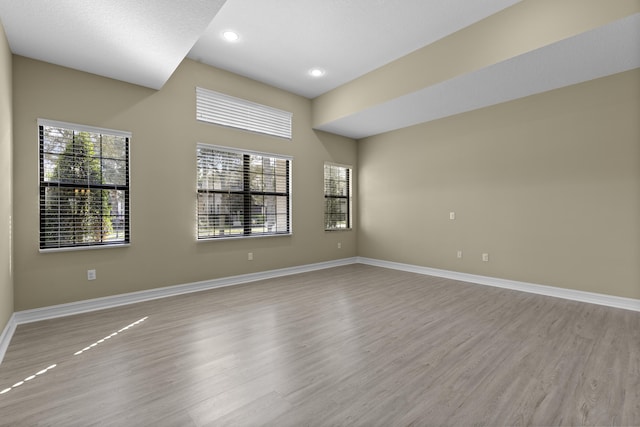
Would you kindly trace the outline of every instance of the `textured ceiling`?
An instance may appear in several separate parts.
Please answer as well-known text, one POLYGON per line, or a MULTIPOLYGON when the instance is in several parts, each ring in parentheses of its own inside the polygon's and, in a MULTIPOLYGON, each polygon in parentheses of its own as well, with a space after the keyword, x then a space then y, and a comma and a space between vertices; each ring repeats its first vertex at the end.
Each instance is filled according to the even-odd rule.
MULTIPOLYGON (((314 98, 340 88, 358 78, 488 18, 524 5, 528 8, 538 6, 542 0, 86 0, 0 0, 0 17, 13 53, 159 90, 185 57, 248 77, 308 98, 314 98), (237 31, 241 38, 235 44, 224 41, 220 36, 225 29, 237 31), (307 75, 311 67, 320 67, 327 72, 321 79, 307 75)), ((640 12, 459 75, 390 98, 316 125, 319 129, 356 138, 372 135, 640 67, 640 12)), ((548 5, 568 8, 574 16, 580 16, 583 3, 575 0, 564 0, 560 3, 544 0, 548 5)), ((634 5, 638 9, 638 0, 614 0, 634 5)), ((590 6, 603 7, 601 3, 589 0, 590 6)), ((556 18, 551 14, 543 17, 542 22, 556 18)), ((537 30, 542 34, 547 30, 542 26, 537 30)))
POLYGON ((224 0, 41 0, 0 0, 0 15, 12 52, 24 56, 160 90, 224 4, 224 0))

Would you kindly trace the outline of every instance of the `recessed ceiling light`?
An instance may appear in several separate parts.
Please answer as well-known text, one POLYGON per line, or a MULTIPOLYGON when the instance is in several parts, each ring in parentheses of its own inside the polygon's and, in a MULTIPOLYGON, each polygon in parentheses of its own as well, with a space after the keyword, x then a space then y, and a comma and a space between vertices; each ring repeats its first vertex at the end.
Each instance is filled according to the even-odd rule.
POLYGON ((222 33, 224 39, 230 42, 234 42, 238 40, 239 39, 239 35, 236 32, 228 30, 222 33))
POLYGON ((309 74, 314 77, 320 77, 324 75, 325 73, 326 72, 322 69, 318 68, 311 68, 313 69, 309 70, 309 74))

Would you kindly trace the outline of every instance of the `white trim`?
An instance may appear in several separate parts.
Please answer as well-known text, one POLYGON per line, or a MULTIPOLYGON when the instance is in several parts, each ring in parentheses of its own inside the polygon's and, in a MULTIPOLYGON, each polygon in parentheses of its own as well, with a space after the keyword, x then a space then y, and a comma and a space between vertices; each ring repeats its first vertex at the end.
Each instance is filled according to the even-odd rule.
POLYGON ((566 299, 575 301, 595 304, 640 312, 640 300, 609 295, 543 285, 464 273, 406 264, 361 257, 357 257, 357 262, 368 265, 439 277, 483 285, 504 288, 524 292, 566 299))
POLYGON ((74 130, 81 132, 86 132, 106 134, 108 135, 132 138, 132 132, 112 129, 98 127, 79 124, 60 121, 38 118, 37 120, 38 126, 45 126, 56 127, 74 130))
POLYGON ((43 253, 66 252, 75 251, 103 249, 130 247, 132 243, 112 243, 95 245, 79 246, 72 247, 48 248, 45 249, 41 248, 39 249, 39 253, 43 253))
POLYGON ((16 317, 14 312, 9 319, 7 324, 0 335, 0 363, 1 363, 17 326, 16 317))
POLYGON ((357 258, 353 257, 330 261, 247 274, 159 288, 87 300, 14 312, 0 335, 0 364, 3 359, 17 326, 23 324, 100 310, 157 299, 222 287, 235 285, 324 269, 353 264, 357 262, 357 258))
POLYGON ((201 142, 197 142, 196 149, 203 149, 226 152, 229 153, 243 155, 247 154, 250 155, 254 155, 264 157, 269 157, 278 159, 287 160, 293 162, 294 157, 290 155, 271 153, 232 147, 225 146, 206 143, 201 142))
POLYGON ((257 281, 358 263, 368 265, 439 277, 455 280, 572 300, 640 312, 640 300, 534 284, 490 277, 470 274, 362 257, 350 257, 331 261, 215 279, 136 292, 105 297, 15 312, 10 318, 0 337, 0 363, 1 363, 17 326, 21 324, 78 314, 121 306, 156 299, 257 281))
POLYGON ((338 163, 330 161, 326 161, 325 160, 324 165, 335 166, 345 168, 352 170, 353 168, 353 166, 351 165, 338 163))
POLYGON ((14 313, 16 323, 21 324, 78 314, 121 306, 141 302, 217 288, 247 283, 267 279, 280 277, 345 265, 354 264, 356 258, 346 258, 337 260, 261 272, 228 277, 165 287, 105 297, 45 307, 21 311, 14 313))

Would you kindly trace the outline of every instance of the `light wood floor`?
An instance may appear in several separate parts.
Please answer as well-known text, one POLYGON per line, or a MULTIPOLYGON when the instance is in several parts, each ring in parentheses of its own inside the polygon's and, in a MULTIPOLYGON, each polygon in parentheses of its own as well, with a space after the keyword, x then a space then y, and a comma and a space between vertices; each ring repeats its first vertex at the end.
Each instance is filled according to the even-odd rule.
POLYGON ((0 397, 0 425, 86 426, 91 425, 243 426, 262 425, 285 426, 319 425, 393 426, 416 425, 640 425, 640 313, 361 265, 353 265, 142 303, 98 312, 18 326, 0 369, 0 397))

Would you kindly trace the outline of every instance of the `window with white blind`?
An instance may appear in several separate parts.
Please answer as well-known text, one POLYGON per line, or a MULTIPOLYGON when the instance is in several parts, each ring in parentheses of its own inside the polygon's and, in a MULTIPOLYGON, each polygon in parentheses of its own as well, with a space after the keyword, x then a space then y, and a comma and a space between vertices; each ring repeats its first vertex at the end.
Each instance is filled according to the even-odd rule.
POLYGON ((129 223, 129 145, 131 133, 97 128, 80 125, 39 119, 39 168, 40 250, 98 247, 128 244, 130 240, 129 223))
POLYGON ((291 139, 292 135, 292 113, 207 89, 196 87, 196 119, 201 121, 279 137, 291 139))
POLYGON ((197 239, 249 237, 291 234, 291 158, 285 156, 254 152, 203 144, 197 145, 197 239))
POLYGON ((325 222, 325 230, 329 231, 336 230, 344 230, 352 228, 352 170, 350 166, 340 165, 326 162, 324 166, 324 186, 325 208, 324 212, 325 222))

